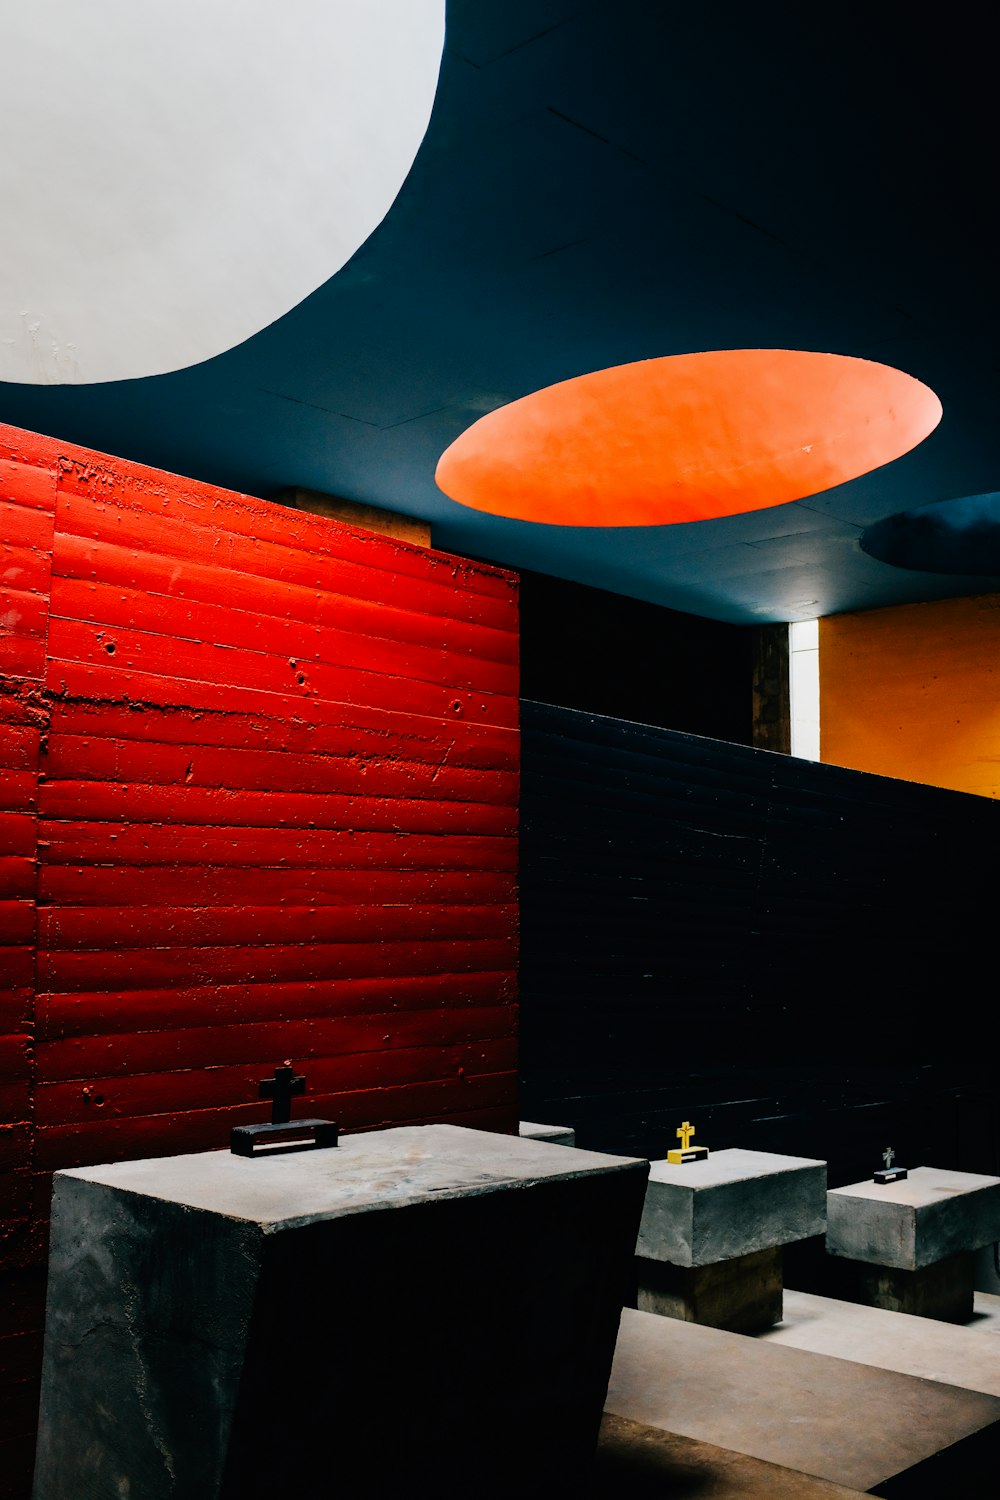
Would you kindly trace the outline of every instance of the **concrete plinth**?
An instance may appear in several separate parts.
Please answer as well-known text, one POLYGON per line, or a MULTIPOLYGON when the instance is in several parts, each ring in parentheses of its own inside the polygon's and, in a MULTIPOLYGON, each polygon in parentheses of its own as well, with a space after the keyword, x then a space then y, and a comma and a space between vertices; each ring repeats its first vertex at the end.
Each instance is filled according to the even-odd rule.
POLYGON ((539 1140, 554 1145, 575 1146, 575 1132, 573 1128, 559 1125, 543 1124, 521 1121, 519 1125, 519 1135, 521 1139, 539 1140))
POLYGON ((865 1181, 828 1192, 827 1251, 857 1263, 854 1290, 860 1301, 876 1307, 950 1321, 967 1321, 972 1314, 975 1250, 1000 1238, 1000 1178, 918 1166, 901 1182, 883 1185, 865 1181))
POLYGON ((636 1250, 637 1301, 639 1309, 738 1332, 749 1332, 772 1324, 781 1318, 782 1276, 781 1246, 823 1232, 826 1207, 826 1163, 815 1160, 733 1148, 714 1152, 706 1160, 678 1166, 664 1160, 652 1163, 636 1250))
POLYGON ((647 1163, 447 1126, 409 1127, 349 1137, 337 1148, 255 1160, 221 1152, 68 1171, 56 1174, 35 1500, 125 1495, 148 1500, 249 1500, 286 1493, 344 1493, 362 1500, 424 1492, 441 1496, 521 1494, 527 1474, 542 1488, 576 1480, 593 1455, 645 1185, 647 1163))
POLYGON ((905 1180, 884 1186, 867 1181, 831 1190, 828 1194, 827 1252, 853 1259, 911 1270, 926 1266, 958 1252, 975 1249, 1000 1239, 1000 1178, 930 1167, 913 1167, 905 1180))
POLYGON ((748 1333, 769 1327, 781 1320, 783 1295, 782 1250, 777 1247, 705 1266, 685 1267, 643 1258, 639 1263, 637 1278, 637 1304, 639 1310, 732 1331, 748 1333))
POLYGON ((973 1315, 974 1291, 972 1252, 962 1252, 913 1271, 862 1262, 856 1262, 858 1300, 871 1307, 954 1323, 967 1323, 973 1315))

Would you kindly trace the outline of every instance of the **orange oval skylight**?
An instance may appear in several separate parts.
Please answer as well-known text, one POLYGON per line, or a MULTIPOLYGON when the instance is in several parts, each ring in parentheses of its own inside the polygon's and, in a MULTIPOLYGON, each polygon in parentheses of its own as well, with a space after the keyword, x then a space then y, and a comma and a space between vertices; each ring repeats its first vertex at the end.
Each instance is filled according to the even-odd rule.
POLYGON ((442 455, 435 474, 439 487, 453 499, 478 510, 518 519, 574 526, 654 525, 703 520, 778 505, 812 495, 880 467, 918 445, 938 424, 943 408, 933 392, 914 378, 888 366, 846 356, 791 350, 727 350, 671 356, 614 367, 555 384, 487 414, 465 431, 442 455))

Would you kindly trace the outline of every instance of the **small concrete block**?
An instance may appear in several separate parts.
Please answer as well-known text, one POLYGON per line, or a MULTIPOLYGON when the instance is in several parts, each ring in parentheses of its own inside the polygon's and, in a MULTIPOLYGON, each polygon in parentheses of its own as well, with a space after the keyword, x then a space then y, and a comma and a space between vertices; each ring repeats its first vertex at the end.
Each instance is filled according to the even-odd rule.
POLYGON ((522 1121, 519 1124, 519 1135, 521 1139, 539 1140, 552 1145, 575 1147, 575 1132, 573 1128, 556 1125, 534 1123, 522 1121))
POLYGON ((638 1256, 682 1266, 701 1266, 750 1254, 822 1233, 826 1220, 826 1162, 810 1159, 736 1148, 713 1151, 708 1160, 681 1165, 660 1161, 652 1163, 636 1250, 638 1256))
POLYGON ((552 1490, 583 1473, 594 1451, 645 1188, 647 1163, 440 1124, 352 1135, 337 1148, 253 1159, 222 1151, 56 1173, 35 1500, 130 1496, 135 1500, 260 1500, 277 1495, 335 1493, 365 1498, 425 1493, 505 1497, 522 1492, 525 1473, 538 1474, 552 1490))
POLYGON ((867 1181, 831 1190, 827 1196, 827 1251, 835 1256, 914 1271, 962 1251, 973 1250, 1000 1239, 1000 1178, 931 1167, 915 1167, 904 1181, 883 1185, 867 1181))
POLYGON ((687 1267, 636 1257, 638 1310, 741 1333, 753 1333, 774 1325, 781 1320, 783 1299, 782 1248, 776 1247, 704 1266, 687 1267))

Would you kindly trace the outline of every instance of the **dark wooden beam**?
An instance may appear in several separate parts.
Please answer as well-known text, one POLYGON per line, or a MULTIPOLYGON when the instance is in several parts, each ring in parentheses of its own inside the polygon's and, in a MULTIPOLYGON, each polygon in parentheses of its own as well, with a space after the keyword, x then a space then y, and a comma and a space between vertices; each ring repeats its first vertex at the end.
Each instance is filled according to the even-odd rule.
POLYGON ((752 631, 752 744, 756 748, 789 755, 791 746, 788 624, 775 624, 757 627, 752 631))

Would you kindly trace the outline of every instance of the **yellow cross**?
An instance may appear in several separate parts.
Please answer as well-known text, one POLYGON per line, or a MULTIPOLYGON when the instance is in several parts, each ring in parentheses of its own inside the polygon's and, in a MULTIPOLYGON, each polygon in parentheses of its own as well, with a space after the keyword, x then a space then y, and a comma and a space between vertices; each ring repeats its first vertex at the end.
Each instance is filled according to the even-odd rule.
POLYGON ((677 1129, 676 1134, 681 1141, 681 1149, 684 1151, 689 1150, 691 1138, 695 1133, 695 1128, 686 1121, 677 1129))

